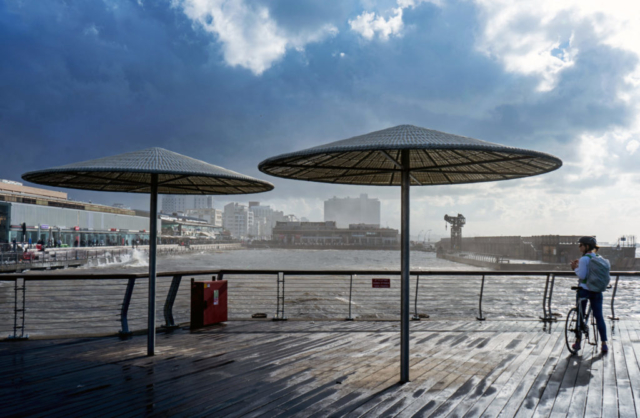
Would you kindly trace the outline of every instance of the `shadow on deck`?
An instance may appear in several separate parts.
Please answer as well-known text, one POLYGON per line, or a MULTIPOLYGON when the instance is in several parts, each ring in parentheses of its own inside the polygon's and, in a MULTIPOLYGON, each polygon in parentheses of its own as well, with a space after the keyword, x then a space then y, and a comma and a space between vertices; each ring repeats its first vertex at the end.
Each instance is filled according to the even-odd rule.
POLYGON ((579 355, 571 357, 564 344, 563 323, 553 324, 550 330, 537 321, 488 321, 482 322, 431 320, 411 324, 411 383, 399 385, 399 322, 306 322, 237 321, 191 333, 185 330, 157 336, 158 355, 146 358, 146 337, 142 336, 126 341, 110 338, 26 341, 0 344, 0 394, 3 416, 139 416, 143 415, 222 416, 431 416, 574 416, 633 417, 640 413, 640 323, 631 320, 616 322, 609 354, 603 356, 589 345, 579 355))

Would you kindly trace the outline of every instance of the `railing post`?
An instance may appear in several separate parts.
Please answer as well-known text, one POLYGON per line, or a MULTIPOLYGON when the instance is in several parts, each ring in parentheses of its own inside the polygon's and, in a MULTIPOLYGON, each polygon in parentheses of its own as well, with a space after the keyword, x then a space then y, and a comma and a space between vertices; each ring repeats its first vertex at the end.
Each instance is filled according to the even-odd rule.
POLYGON ((608 318, 612 320, 620 320, 618 319, 620 318, 615 315, 614 306, 615 296, 616 296, 619 279, 620 275, 616 276, 616 280, 614 286, 611 301, 611 314, 608 318))
POLYGON ((282 278, 280 281, 280 273, 278 273, 277 301, 277 309, 276 314, 273 319, 275 321, 282 321, 287 320, 284 310, 285 298, 285 274, 286 273, 282 272, 282 278), (281 294, 280 287, 280 283, 282 283, 282 292, 281 294))
POLYGON ((350 280, 349 299, 349 303, 348 301, 349 307, 349 312, 348 316, 345 320, 349 321, 353 321, 354 319, 352 316, 352 292, 353 278, 353 274, 350 275, 350 280))
POLYGON ((283 320, 285 320, 287 319, 285 315, 285 274, 283 271, 282 278, 282 300, 281 304, 282 310, 282 315, 281 319, 283 320))
POLYGON ((128 281, 122 306, 121 311, 121 326, 122 328, 119 333, 120 338, 124 340, 129 338, 132 336, 132 332, 129 330, 128 323, 128 311, 130 304, 135 283, 135 279, 131 277, 128 281))
POLYGON ((476 317, 477 320, 484 321, 486 318, 483 316, 482 311, 482 304, 483 294, 485 279, 485 275, 482 275, 481 287, 480 291, 479 302, 479 316, 476 317))
POLYGON ((540 318, 545 323, 548 319, 546 305, 547 296, 548 292, 549 284, 550 274, 547 274, 547 277, 545 285, 545 289, 543 297, 542 305, 543 309, 543 316, 538 318, 540 318))
POLYGON ((168 294, 165 302, 164 309, 165 324, 162 328, 166 331, 170 331, 180 327, 175 324, 172 312, 172 309, 178 292, 182 277, 182 275, 174 275, 172 280, 168 294))
POLYGON ((25 328, 26 306, 26 280, 22 277, 22 286, 21 288, 18 282, 21 279, 16 278, 14 282, 14 326, 13 335, 8 337, 10 340, 14 341, 25 340, 29 338, 29 336, 24 334, 25 328), (22 307, 20 310, 18 307, 18 292, 22 290, 22 307), (18 314, 20 311, 22 313, 21 322, 21 326, 18 325, 18 314), (17 335, 17 331, 18 329, 22 330, 20 336, 17 335))
MULTIPOLYGON (((419 279, 420 275, 418 273, 416 280, 415 300, 414 301, 414 314, 411 319, 413 321, 419 321, 422 319, 421 318, 418 313, 417 304, 418 299, 419 279)), ((429 318, 429 315, 425 314, 423 315, 425 318, 429 318)))
POLYGON ((555 280, 555 274, 551 274, 551 280, 547 302, 547 306, 548 320, 551 321, 555 321, 557 320, 556 316, 552 313, 551 306, 553 292, 554 288, 555 280))
POLYGON ((274 321, 279 319, 280 309, 280 273, 277 273, 277 294, 276 296, 277 300, 276 309, 276 313, 273 319, 274 321))

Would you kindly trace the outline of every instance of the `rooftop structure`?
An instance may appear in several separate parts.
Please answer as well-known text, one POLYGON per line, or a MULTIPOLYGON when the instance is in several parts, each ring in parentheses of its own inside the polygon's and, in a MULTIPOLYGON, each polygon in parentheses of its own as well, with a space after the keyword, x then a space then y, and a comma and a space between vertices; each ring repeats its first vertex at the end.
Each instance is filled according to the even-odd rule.
POLYGON ((356 224, 360 223, 380 225, 380 201, 376 198, 369 198, 367 194, 360 194, 359 198, 353 198, 349 197, 343 198, 334 197, 324 202, 324 221, 335 221, 338 227, 346 227, 350 224, 356 224))
POLYGON ((70 200, 67 197, 67 193, 25 186, 20 183, 5 180, 0 182, 0 242, 10 242, 14 239, 18 242, 39 241, 57 243, 66 246, 80 246, 101 245, 109 242, 115 245, 124 245, 134 239, 144 239, 148 238, 149 219, 139 215, 131 209, 70 200))
POLYGON ((399 242, 398 229, 380 228, 379 225, 352 224, 347 228, 338 228, 335 221, 326 221, 324 222, 277 222, 273 232, 273 239, 283 245, 312 245, 335 246, 345 245, 354 246, 396 248, 399 242))

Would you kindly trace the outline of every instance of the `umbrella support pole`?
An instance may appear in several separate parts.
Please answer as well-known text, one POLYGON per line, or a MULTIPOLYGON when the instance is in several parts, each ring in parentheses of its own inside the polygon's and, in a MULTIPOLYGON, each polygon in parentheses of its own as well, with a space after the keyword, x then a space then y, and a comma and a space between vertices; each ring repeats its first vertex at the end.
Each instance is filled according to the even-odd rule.
POLYGON ((409 325, 410 323, 410 285, 409 281, 410 275, 410 215, 410 150, 402 150, 401 155, 401 163, 402 169, 401 176, 401 301, 400 352, 400 382, 405 383, 410 381, 409 325))
POLYGON ((158 215, 157 211, 158 191, 158 174, 151 174, 151 181, 150 206, 150 214, 149 261, 149 277, 148 300, 148 316, 147 355, 151 356, 155 355, 156 329, 156 263, 157 241, 157 223, 158 215))

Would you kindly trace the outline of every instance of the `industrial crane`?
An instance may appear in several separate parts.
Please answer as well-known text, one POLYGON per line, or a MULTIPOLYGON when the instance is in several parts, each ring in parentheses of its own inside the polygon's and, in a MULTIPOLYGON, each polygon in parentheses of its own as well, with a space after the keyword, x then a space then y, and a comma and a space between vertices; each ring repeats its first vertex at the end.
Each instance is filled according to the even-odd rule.
POLYGON ((454 250, 458 250, 458 251, 462 249, 462 228, 466 223, 466 218, 462 214, 458 214, 458 216, 456 217, 445 215, 444 219, 447 223, 451 224, 451 249, 454 250))

